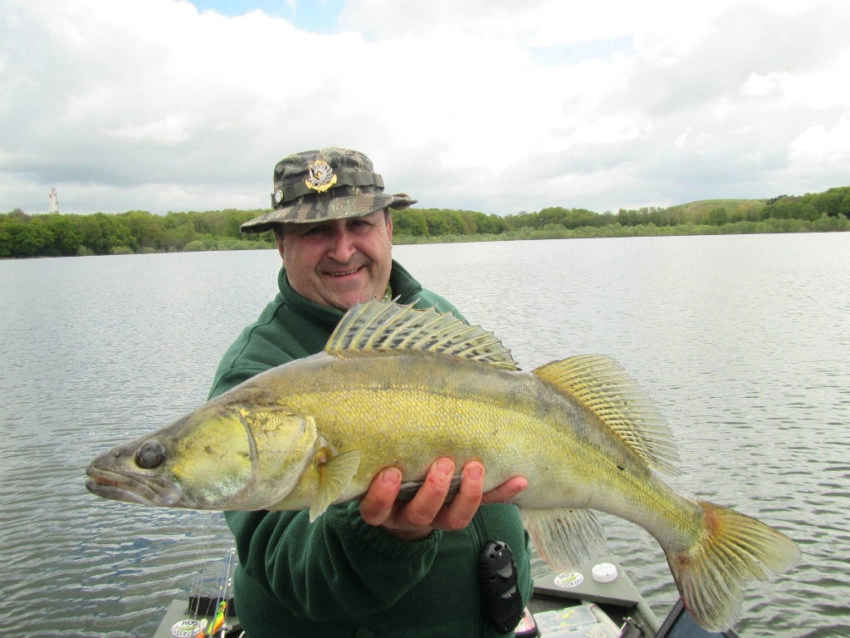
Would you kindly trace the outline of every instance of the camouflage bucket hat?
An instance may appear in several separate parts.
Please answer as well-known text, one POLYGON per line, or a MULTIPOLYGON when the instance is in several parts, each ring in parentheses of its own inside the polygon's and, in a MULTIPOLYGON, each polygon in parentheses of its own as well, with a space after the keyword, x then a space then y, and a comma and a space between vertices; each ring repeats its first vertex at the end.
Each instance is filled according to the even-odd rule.
POLYGON ((374 172, 371 160, 361 152, 337 148, 327 148, 322 150, 307 151, 288 156, 276 164, 274 171, 274 191, 272 195, 272 210, 242 224, 241 231, 248 233, 258 233, 268 230, 278 223, 310 223, 328 220, 363 216, 385 208, 404 209, 417 201, 404 194, 384 194, 383 178, 374 172))

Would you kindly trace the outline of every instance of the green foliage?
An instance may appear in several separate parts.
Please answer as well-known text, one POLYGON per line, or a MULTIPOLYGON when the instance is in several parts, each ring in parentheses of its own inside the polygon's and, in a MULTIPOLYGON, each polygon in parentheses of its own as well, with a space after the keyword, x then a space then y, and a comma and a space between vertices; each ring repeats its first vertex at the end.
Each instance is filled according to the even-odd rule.
MULTIPOLYGON (((825 192, 795 196, 780 196, 767 200, 705 200, 663 209, 652 207, 599 214, 585 209, 555 207, 503 216, 467 210, 433 209, 409 209, 393 212, 394 238, 395 243, 449 242, 623 236, 850 231, 850 187, 837 187, 825 192)), ((89 215, 27 214, 18 209, 0 215, 0 258, 120 254, 160 252, 274 248, 272 233, 244 235, 239 231, 242 223, 265 212, 261 210, 242 211, 233 209, 199 212, 170 212, 163 216, 136 210, 114 215, 99 212, 89 215)))
POLYGON ((0 257, 73 256, 162 252, 189 250, 213 250, 245 248, 268 248, 274 245, 269 233, 257 235, 242 235, 239 229, 242 223, 265 211, 241 211, 228 209, 221 211, 168 213, 164 216, 153 215, 146 211, 129 211, 115 216, 100 212, 89 215, 67 215, 53 214, 28 216, 19 209, 0 216, 0 257))
POLYGON ((673 224, 690 223, 700 225, 704 224, 719 225, 741 221, 757 221, 764 218, 763 211, 766 206, 766 200, 747 200, 721 199, 719 200, 705 200, 682 205, 678 205, 661 211, 658 215, 667 219, 673 224))

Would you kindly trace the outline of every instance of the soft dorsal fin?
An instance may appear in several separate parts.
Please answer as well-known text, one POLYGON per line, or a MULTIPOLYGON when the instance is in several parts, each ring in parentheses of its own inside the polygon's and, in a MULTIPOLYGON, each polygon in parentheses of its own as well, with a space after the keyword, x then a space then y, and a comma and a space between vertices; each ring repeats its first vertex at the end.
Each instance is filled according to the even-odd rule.
POLYGON ((441 313, 433 308, 421 310, 391 302, 371 301, 353 307, 344 315, 325 347, 325 352, 332 355, 343 356, 357 352, 405 350, 428 351, 485 363, 512 370, 519 369, 509 352, 495 335, 476 326, 468 325, 450 313, 441 313))
POLYGON ((635 381, 612 358, 602 355, 579 355, 544 365, 534 371, 535 375, 555 385, 563 392, 573 397, 594 414, 646 463, 658 470, 674 475, 678 473, 675 465, 678 459, 672 435, 662 415, 635 381))

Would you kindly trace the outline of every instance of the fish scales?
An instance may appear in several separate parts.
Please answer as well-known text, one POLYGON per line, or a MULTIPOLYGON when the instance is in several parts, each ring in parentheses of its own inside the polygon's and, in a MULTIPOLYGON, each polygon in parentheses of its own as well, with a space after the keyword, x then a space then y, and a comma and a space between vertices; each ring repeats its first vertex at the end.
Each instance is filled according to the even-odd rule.
POLYGON ((421 482, 434 458, 451 455, 459 467, 472 458, 486 466, 488 489, 518 474, 528 478, 528 488, 514 499, 541 556, 554 568, 565 569, 595 551, 605 536, 590 510, 606 511, 644 527, 660 543, 686 606, 701 625, 714 631, 730 627, 737 615, 744 584, 786 570, 800 558, 796 545, 779 531, 726 508, 676 494, 655 471, 675 472, 675 449, 666 423, 648 398, 612 359, 599 355, 581 355, 550 363, 531 372, 520 371, 504 346, 492 334, 445 314, 375 301, 355 307, 345 315, 322 353, 271 369, 226 392, 166 428, 102 454, 89 465, 87 488, 104 497, 155 505, 209 509, 309 509, 312 521, 331 505, 360 497, 381 468, 396 465, 409 483, 421 482))
MULTIPOLYGON (((256 380, 274 390, 276 384, 286 388, 287 408, 314 416, 318 428, 332 447, 340 451, 362 450, 360 467, 340 502, 361 495, 377 472, 389 464, 398 466, 409 480, 423 479, 435 456, 450 455, 462 463, 471 459, 481 460, 487 469, 487 487, 493 487, 518 474, 525 474, 531 485, 516 501, 531 507, 589 506, 594 497, 579 490, 590 481, 575 481, 573 477, 588 477, 599 472, 600 464, 619 464, 636 475, 640 483, 653 477, 649 469, 605 429, 585 427, 563 428, 566 413, 579 425, 585 423, 581 408, 532 375, 508 372, 494 368, 481 375, 480 364, 458 360, 445 367, 438 354, 415 352, 338 360, 321 353, 308 363, 312 376, 300 374, 296 366, 289 367, 290 374, 256 380), (553 484, 566 488, 553 498, 553 484), (574 453, 564 456, 563 448, 569 447, 574 453), (530 466, 541 480, 529 473, 530 466), (565 481, 552 481, 560 474, 565 481)), ((611 488, 599 483, 596 488, 602 496, 611 488)), ((301 503, 299 509, 310 505, 301 503)))

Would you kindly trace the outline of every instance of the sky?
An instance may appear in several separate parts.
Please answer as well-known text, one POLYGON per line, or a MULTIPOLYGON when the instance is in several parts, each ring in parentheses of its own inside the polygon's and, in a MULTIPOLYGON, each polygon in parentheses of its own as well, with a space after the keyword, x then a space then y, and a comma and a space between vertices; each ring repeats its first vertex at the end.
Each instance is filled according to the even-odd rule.
POLYGON ((760 198, 816 192, 850 184, 850 6, 846 0, 596 0, 582 3, 565 0, 246 0, 0 0, 0 213, 20 209, 31 215, 47 211, 50 187, 56 187, 61 213, 268 209, 274 164, 288 154, 335 145, 367 153, 391 192, 406 192, 418 199, 417 207, 466 209, 502 215, 558 206, 604 212, 722 198, 760 198))

